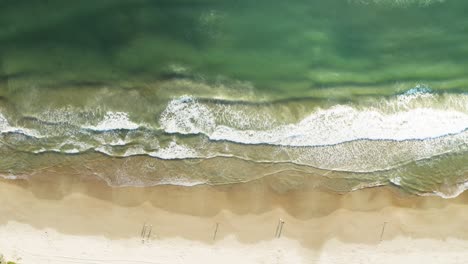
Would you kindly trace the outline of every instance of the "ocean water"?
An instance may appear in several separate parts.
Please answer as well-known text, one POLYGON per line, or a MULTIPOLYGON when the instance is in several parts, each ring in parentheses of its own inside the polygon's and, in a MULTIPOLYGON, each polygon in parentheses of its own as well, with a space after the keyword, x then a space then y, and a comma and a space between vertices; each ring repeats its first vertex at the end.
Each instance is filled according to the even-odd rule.
POLYGON ((413 194, 455 197, 468 187, 468 20, 466 14, 468 2, 461 0, 301 0, 294 1, 202 0, 114 0, 65 2, 57 0, 41 0, 0 1, 0 175, 11 180, 46 175, 69 175, 73 177, 98 177, 113 186, 228 184, 271 178, 279 190, 301 188, 306 182, 316 187, 343 192, 369 187, 391 185, 413 194))

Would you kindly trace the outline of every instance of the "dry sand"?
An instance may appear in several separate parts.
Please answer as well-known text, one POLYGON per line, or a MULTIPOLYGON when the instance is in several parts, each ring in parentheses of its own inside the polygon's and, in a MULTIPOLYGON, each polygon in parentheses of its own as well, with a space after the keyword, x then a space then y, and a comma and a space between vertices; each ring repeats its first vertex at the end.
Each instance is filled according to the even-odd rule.
POLYGON ((374 188, 343 194, 307 189, 278 193, 272 190, 267 181, 216 187, 204 186, 191 187, 161 186, 146 188, 110 188, 101 182, 73 178, 37 179, 32 182, 1 180, 0 185, 0 250, 6 257, 25 264, 58 263, 412 263, 468 263, 468 195, 463 194, 457 198, 448 200, 435 197, 418 197, 401 194, 388 188, 374 188), (140 236, 143 224, 152 225, 150 237, 143 244, 140 236), (280 239, 274 239, 279 217, 285 221, 280 239), (214 241, 216 224, 220 224, 214 241))

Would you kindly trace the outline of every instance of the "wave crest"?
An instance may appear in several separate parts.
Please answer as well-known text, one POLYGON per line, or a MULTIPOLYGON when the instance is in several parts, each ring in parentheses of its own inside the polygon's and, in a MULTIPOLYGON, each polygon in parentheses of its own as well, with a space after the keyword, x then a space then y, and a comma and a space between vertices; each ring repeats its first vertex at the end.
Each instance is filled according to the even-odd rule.
MULTIPOLYGON (((459 133, 468 128, 468 114, 455 109, 442 109, 423 107, 417 107, 410 109, 402 108, 392 112, 387 112, 375 107, 355 107, 347 105, 339 105, 326 109, 317 109, 298 122, 279 125, 271 129, 241 129, 223 124, 215 118, 217 114, 214 109, 191 98, 184 97, 170 101, 160 118, 160 126, 168 133, 193 134, 204 133, 212 140, 220 141, 224 140, 244 144, 266 144, 286 146, 312 146, 331 145, 360 139, 381 140, 395 140, 399 141, 434 138, 459 133)), ((396 99, 398 103, 407 105, 417 97, 421 99, 421 94, 412 93, 396 99)), ((252 112, 245 112, 245 119, 249 119, 252 112)), ((265 122, 280 123, 275 120, 264 119, 265 122)), ((218 106, 217 111, 230 110, 218 106)), ((256 120, 259 117, 254 114, 256 120)))

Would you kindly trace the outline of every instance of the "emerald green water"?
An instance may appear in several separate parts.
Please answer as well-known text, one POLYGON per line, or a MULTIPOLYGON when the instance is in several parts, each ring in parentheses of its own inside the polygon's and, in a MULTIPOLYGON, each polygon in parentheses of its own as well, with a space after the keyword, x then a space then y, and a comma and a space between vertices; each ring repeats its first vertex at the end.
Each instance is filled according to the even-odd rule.
POLYGON ((50 164, 58 164, 60 173, 90 174, 78 164, 86 164, 94 174, 114 186, 168 184, 217 184, 242 182, 264 177, 277 177, 286 187, 312 177, 318 186, 344 191, 379 185, 396 185, 412 193, 452 196, 466 188, 468 133, 468 20, 466 16, 468 2, 461 0, 310 0, 285 1, 209 0, 132 1, 114 0, 65 2, 57 0, 41 1, 0 1, 0 174, 8 178, 28 177, 47 172, 50 164), (98 160, 107 166, 94 166, 98 160))
POLYGON ((260 92, 285 97, 313 96, 316 90, 342 88, 347 95, 368 94, 392 94, 403 89, 396 84, 410 85, 421 81, 442 91, 460 91, 466 83, 467 28, 466 11, 468 4, 460 0, 434 1, 348 1, 344 0, 316 1, 101 1, 83 1, 68 3, 57 1, 28 1, 2 2, 0 7, 0 32, 2 75, 14 83, 18 79, 29 79, 34 85, 93 84, 111 83, 131 86, 179 76, 214 81, 221 79, 251 82, 260 92))

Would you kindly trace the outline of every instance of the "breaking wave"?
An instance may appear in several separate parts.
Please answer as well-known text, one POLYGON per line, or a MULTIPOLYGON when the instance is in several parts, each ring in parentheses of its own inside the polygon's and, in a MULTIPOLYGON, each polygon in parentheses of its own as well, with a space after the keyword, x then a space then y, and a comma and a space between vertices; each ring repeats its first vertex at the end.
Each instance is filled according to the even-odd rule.
MULTIPOLYGON (((259 104, 200 99, 187 95, 169 100, 161 109, 150 113, 127 112, 117 109, 93 112, 82 109, 69 108, 38 113, 34 116, 8 115, 0 114, 0 146, 7 146, 1 156, 32 155, 22 158, 11 159, 10 163, 15 164, 20 160, 32 160, 51 155, 68 156, 78 160, 83 156, 103 155, 114 162, 124 162, 120 167, 96 168, 93 175, 103 179, 113 186, 144 186, 162 184, 223 184, 249 181, 265 177, 299 177, 304 179, 314 174, 328 187, 345 192, 367 187, 392 184, 417 194, 454 197, 466 189, 466 172, 465 159, 468 148, 468 94, 437 94, 424 87, 419 86, 394 96, 382 99, 366 98, 358 102, 326 106, 306 101, 285 101, 259 104), (137 120, 132 117, 152 114, 152 119, 137 120), (434 174, 431 168, 436 165, 447 169, 434 174), (130 166, 125 160, 135 160, 135 165, 130 166)), ((4 160, 4 165, 0 166, 0 172, 5 178, 12 179, 11 175, 27 175, 29 171, 10 171, 11 164, 4 160)), ((32 166, 41 162, 31 162, 32 166)))
MULTIPOLYGON (((463 109, 439 109, 426 106, 408 108, 412 101, 428 99, 433 101, 432 94, 419 91, 415 93, 411 91, 395 98, 390 104, 399 107, 389 111, 387 102, 387 109, 376 107, 359 108, 348 105, 339 105, 326 109, 318 109, 303 118, 300 122, 279 125, 270 129, 240 129, 220 123, 218 116, 226 114, 216 108, 212 110, 207 106, 190 97, 186 96, 172 100, 162 114, 160 119, 160 126, 166 133, 193 134, 203 133, 213 140, 220 141, 224 140, 244 144, 267 144, 297 147, 331 145, 357 140, 419 140, 433 138, 461 133, 468 128, 468 112, 463 109)), ((244 117, 243 122, 256 123, 260 117, 253 111, 254 120, 250 121, 250 112, 236 114, 244 117)), ((278 123, 266 116, 262 121, 273 124, 278 123)), ((468 100, 467 96, 461 95, 463 102, 467 104, 468 100)), ((233 123, 231 119, 227 121, 233 123)))

